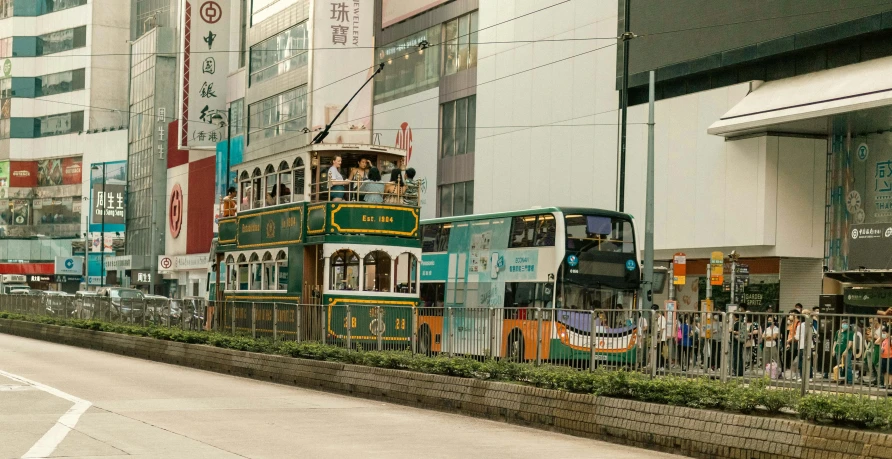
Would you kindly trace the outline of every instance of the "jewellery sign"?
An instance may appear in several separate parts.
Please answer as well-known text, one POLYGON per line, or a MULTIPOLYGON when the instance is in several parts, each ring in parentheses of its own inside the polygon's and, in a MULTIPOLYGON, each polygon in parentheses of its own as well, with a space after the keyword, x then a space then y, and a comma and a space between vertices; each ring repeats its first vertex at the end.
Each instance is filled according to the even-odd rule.
POLYGON ((180 111, 182 119, 179 136, 179 144, 184 147, 205 147, 213 150, 218 142, 226 137, 226 123, 231 122, 226 118, 227 78, 229 67, 229 58, 230 0, 182 0, 183 9, 181 29, 183 33, 181 48, 182 53, 180 111))

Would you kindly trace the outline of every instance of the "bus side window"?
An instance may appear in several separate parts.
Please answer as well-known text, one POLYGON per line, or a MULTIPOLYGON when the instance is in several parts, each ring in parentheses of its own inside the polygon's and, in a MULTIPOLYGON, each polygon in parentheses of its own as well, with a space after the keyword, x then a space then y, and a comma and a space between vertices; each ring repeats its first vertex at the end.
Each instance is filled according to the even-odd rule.
POLYGON ((553 215, 548 214, 538 216, 537 225, 535 246, 539 247, 548 246, 554 246, 555 242, 556 228, 556 223, 553 215))
POLYGON ((452 226, 451 224, 444 224, 441 228, 439 232, 438 240, 437 245, 437 251, 444 252, 448 250, 448 246, 449 238, 452 226))
POLYGON ((438 224, 431 224, 429 225, 425 225, 422 231, 423 236, 422 243, 422 252, 437 252, 439 235, 442 225, 438 224))
POLYGON ((512 218, 512 231, 510 247, 532 247, 534 240, 536 217, 534 216, 520 216, 512 218))

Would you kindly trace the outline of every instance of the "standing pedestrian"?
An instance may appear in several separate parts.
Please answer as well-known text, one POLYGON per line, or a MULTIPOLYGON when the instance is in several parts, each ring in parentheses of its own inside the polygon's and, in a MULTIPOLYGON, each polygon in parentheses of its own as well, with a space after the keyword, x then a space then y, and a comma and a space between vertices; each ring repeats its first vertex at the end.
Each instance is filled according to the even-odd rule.
MULTIPOLYGON (((806 348, 808 333, 807 327, 812 327, 812 341, 814 350, 814 344, 817 338, 818 320, 818 315, 812 313, 808 310, 803 310, 804 319, 798 324, 794 335, 794 339, 798 345, 799 353, 798 368, 799 372, 798 382, 805 376, 803 373, 803 362, 809 357, 806 353, 806 348)), ((810 364, 808 377, 811 380, 814 374, 814 368, 810 364)))
POLYGON ((658 309, 657 305, 653 305, 652 309, 654 312, 654 328, 657 335, 658 344, 657 361, 657 367, 660 371, 664 370, 669 351, 667 343, 667 327, 665 315, 660 311, 658 309))
POLYGON ((681 366, 683 372, 687 371, 688 366, 691 358, 692 333, 692 329, 690 321, 690 317, 686 314, 684 314, 681 319, 682 322, 679 328, 681 338, 680 343, 680 358, 679 358, 681 366))
POLYGON ((854 332, 851 328, 846 318, 842 318, 840 328, 836 334, 833 351, 836 364, 832 369, 833 373, 833 379, 842 384, 842 374, 844 371, 845 377, 845 381, 848 385, 853 383, 852 355, 854 338, 854 332))
POLYGON ((636 329, 639 354, 640 367, 643 368, 647 365, 648 353, 651 348, 651 340, 648 332, 649 330, 648 322, 644 311, 640 311, 637 323, 637 331, 636 329))
POLYGON ((892 338, 890 338, 888 326, 883 326, 881 333, 875 341, 880 347, 880 374, 879 387, 882 389, 892 388, 892 338))
POLYGON ((764 343, 762 364, 769 365, 772 363, 778 364, 779 360, 779 356, 777 343, 779 336, 779 329, 775 324, 774 316, 769 316, 766 322, 766 326, 762 334, 762 338, 764 343))
POLYGON ((720 368, 721 363, 722 341, 722 337, 724 329, 723 324, 723 317, 717 313, 712 316, 714 317, 710 326, 710 360, 709 365, 711 370, 716 370, 716 368, 720 368))
POLYGON ((742 312, 736 313, 732 316, 733 320, 731 338, 731 362, 732 374, 738 376, 743 376, 744 372, 744 346, 747 339, 747 335, 746 320, 742 312))
POLYGON ((701 367, 702 339, 702 334, 699 315, 694 315, 693 322, 691 328, 691 341, 692 365, 696 367, 701 367))

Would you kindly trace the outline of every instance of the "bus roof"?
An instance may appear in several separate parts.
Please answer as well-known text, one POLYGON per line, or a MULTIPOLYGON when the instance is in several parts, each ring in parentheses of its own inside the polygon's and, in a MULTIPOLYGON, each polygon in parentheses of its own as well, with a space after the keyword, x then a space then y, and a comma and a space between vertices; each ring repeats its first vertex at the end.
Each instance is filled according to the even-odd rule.
POLYGON ((634 219, 632 215, 609 210, 591 208, 571 207, 542 207, 515 211, 479 214, 468 215, 453 217, 445 217, 423 220, 420 224, 429 224, 459 222, 509 217, 513 217, 555 212, 566 214, 593 214, 606 216, 616 218, 623 218, 634 219))

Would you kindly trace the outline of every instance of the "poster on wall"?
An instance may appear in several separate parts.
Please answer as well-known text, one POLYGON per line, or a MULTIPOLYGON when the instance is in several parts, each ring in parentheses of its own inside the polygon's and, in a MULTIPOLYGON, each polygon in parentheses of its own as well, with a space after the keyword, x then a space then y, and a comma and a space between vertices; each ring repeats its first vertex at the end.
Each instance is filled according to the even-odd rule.
POLYGON ((181 27, 183 31, 181 44, 180 91, 180 116, 182 120, 179 133, 179 145, 183 147, 214 150, 218 142, 226 137, 227 109, 227 80, 229 65, 230 0, 182 0, 181 27))
POLYGON ((62 168, 62 185, 78 184, 82 184, 82 156, 75 157, 63 158, 61 166, 62 168))
POLYGON ((419 14, 446 2, 450 0, 382 0, 382 29, 419 14))
MULTIPOLYGON (((324 48, 313 52, 312 107, 310 129, 319 130, 329 124, 355 93, 374 72, 373 63, 374 53, 368 51, 374 46, 373 27, 374 0, 330 1, 315 2, 315 17, 312 48, 324 48), (356 73, 367 67, 367 72, 356 73)), ((371 140, 370 136, 372 101, 372 83, 364 87, 337 120, 324 143, 355 143, 368 144, 371 140)))
POLYGON ((33 161, 10 161, 9 163, 10 187, 17 188, 32 188, 37 186, 37 162, 33 161))
POLYGON ((127 161, 115 161, 117 162, 97 163, 91 164, 90 195, 90 232, 125 232, 126 203, 127 161), (105 176, 103 181, 103 172, 105 176))
POLYGON ((0 199, 8 198, 9 176, 9 161, 0 161, 0 199))
POLYGON ((62 160, 57 158, 58 159, 46 159, 37 161, 37 186, 52 186, 61 185, 63 182, 63 177, 62 160))

